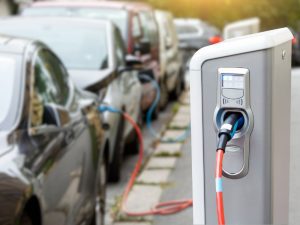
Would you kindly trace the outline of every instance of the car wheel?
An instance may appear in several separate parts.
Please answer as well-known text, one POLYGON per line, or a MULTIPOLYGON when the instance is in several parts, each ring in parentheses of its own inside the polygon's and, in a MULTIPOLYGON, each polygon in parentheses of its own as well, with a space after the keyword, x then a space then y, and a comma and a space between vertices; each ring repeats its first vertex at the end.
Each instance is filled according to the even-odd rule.
MULTIPOLYGON (((132 131, 134 132, 132 141, 129 142, 126 146, 126 153, 132 154, 135 155, 139 153, 139 142, 137 134, 135 130, 132 131)), ((141 112, 138 118, 137 125, 141 128, 143 124, 142 114, 141 112)))
POLYGON ((166 108, 168 102, 169 96, 168 97, 168 92, 167 88, 166 83, 165 81, 161 81, 160 84, 160 91, 161 95, 160 97, 159 108, 162 109, 162 110, 166 108))
POLYGON ((107 161, 104 156, 102 161, 99 167, 97 182, 96 191, 96 199, 95 210, 92 222, 92 225, 104 225, 105 223, 106 200, 106 195, 107 175, 106 177, 107 171, 107 161))
POLYGON ((180 78, 181 76, 181 85, 180 83, 181 87, 181 92, 186 90, 186 85, 185 74, 183 70, 181 72, 180 78))
POLYGON ((124 143, 123 137, 124 129, 124 120, 122 116, 121 117, 120 122, 118 128, 118 132, 116 138, 115 149, 114 147, 113 157, 112 161, 109 166, 108 181, 114 183, 119 182, 119 181, 121 177, 121 169, 123 157, 124 143))
POLYGON ((179 97, 181 93, 182 89, 182 80, 180 75, 177 80, 175 88, 172 92, 171 99, 173 100, 177 100, 179 97))
POLYGON ((20 225, 33 225, 31 218, 30 218, 25 212, 21 218, 20 225))
POLYGON ((154 110, 152 114, 151 120, 152 119, 153 120, 157 120, 159 116, 160 109, 159 105, 159 103, 154 110))

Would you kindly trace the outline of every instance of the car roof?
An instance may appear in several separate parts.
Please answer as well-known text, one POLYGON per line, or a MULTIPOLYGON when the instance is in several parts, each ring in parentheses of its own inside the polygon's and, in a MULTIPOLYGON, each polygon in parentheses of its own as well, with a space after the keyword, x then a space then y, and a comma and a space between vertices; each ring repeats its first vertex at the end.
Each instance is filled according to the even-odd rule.
POLYGON ((152 8, 149 4, 140 2, 136 2, 116 1, 87 1, 82 0, 80 1, 74 1, 68 0, 66 1, 42 1, 36 2, 31 5, 33 7, 61 7, 65 6, 66 7, 103 7, 121 9, 129 10, 133 11, 146 10, 152 10, 152 8))
POLYGON ((27 23, 36 23, 34 24, 44 23, 58 25, 65 24, 87 26, 96 27, 94 28, 100 27, 102 28, 108 26, 114 26, 112 22, 108 20, 101 19, 97 19, 97 20, 91 18, 71 17, 66 17, 60 16, 54 17, 42 16, 34 17, 28 16, 26 17, 16 16, 14 17, 8 17, 0 20, 0 24, 3 23, 13 23, 18 22, 26 24, 27 23))
POLYGON ((174 21, 176 24, 181 25, 199 25, 203 24, 203 21, 199 19, 193 18, 175 18, 174 21))
POLYGON ((3 35, 0 34, 0 53, 6 53, 19 54, 23 54, 28 46, 32 43, 32 40, 20 38, 3 35))

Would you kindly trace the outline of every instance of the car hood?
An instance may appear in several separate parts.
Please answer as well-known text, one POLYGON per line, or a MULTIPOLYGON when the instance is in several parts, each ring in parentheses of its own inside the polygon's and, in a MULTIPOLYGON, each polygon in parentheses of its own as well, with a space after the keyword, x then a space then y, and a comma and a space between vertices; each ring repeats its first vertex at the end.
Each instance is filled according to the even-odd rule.
POLYGON ((69 73, 72 79, 75 83, 77 87, 84 89, 93 91, 97 91, 102 88, 106 87, 115 77, 115 73, 113 69, 106 69, 102 70, 69 70, 69 73))

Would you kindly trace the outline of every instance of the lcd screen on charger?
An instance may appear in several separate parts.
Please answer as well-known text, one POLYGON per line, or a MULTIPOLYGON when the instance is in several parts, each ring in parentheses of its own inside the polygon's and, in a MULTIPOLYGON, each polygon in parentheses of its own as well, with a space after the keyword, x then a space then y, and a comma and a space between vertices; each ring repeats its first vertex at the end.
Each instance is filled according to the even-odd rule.
POLYGON ((227 74, 223 74, 222 77, 222 87, 225 88, 240 89, 244 89, 244 85, 245 79, 243 75, 237 75, 227 74))

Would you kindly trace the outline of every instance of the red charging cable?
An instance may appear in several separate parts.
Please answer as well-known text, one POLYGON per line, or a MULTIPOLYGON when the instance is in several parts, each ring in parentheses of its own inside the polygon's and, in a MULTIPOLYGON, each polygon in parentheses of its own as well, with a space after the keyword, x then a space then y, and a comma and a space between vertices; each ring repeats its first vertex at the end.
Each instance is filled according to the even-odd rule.
POLYGON ((161 203, 156 206, 152 210, 143 212, 131 212, 126 209, 126 203, 128 199, 129 194, 134 184, 139 172, 142 165, 144 153, 144 149, 143 138, 141 130, 137 124, 135 122, 127 113, 123 113, 124 118, 133 126, 135 130, 138 137, 139 143, 139 155, 138 160, 133 171, 129 181, 125 189, 122 200, 121 204, 121 208, 122 210, 126 215, 135 217, 137 216, 160 215, 168 215, 177 213, 192 206, 193 205, 193 201, 192 199, 184 200, 177 200, 161 203))
POLYGON ((217 150, 216 160, 215 183, 216 181, 216 194, 217 210, 218 224, 221 225, 225 225, 224 207, 223 202, 223 197, 222 178, 222 167, 224 154, 224 150, 220 149, 217 150))

